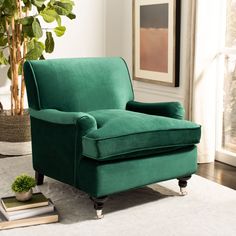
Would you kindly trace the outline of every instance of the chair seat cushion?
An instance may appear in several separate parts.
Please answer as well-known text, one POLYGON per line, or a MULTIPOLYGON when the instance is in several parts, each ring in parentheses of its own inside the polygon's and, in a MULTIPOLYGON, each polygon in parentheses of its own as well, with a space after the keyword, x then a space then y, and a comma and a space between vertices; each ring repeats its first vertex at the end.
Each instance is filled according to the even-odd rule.
POLYGON ((148 115, 146 114, 116 109, 108 109, 104 110, 100 110, 88 112, 91 115, 96 119, 98 129, 92 131, 82 138, 83 152, 84 156, 98 160, 111 160, 121 158, 128 158, 133 157, 149 155, 160 152, 174 150, 182 147, 194 145, 199 142, 201 130, 199 125, 196 124, 189 121, 181 120, 159 116, 148 115))

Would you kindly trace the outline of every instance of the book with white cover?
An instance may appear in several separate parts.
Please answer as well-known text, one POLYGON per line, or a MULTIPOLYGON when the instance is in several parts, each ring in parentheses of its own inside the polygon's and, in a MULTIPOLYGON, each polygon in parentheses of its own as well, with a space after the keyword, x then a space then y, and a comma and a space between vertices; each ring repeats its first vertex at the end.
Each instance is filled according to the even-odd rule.
POLYGON ((54 211, 54 207, 53 203, 49 200, 49 204, 48 206, 44 206, 35 208, 28 209, 15 211, 11 212, 6 212, 1 203, 0 205, 0 209, 1 213, 5 216, 7 220, 11 221, 13 220, 17 220, 31 217, 43 214, 52 212, 54 211))

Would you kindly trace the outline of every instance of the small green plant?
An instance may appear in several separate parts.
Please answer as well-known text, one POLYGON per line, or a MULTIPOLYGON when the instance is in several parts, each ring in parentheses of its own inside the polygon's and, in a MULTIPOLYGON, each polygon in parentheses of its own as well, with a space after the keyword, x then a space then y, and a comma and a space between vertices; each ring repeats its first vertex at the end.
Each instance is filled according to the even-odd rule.
POLYGON ((12 186, 11 187, 14 192, 19 192, 19 193, 23 192, 27 192, 32 188, 36 186, 36 182, 34 178, 25 174, 23 174, 21 175, 16 177, 16 178, 12 184, 12 186))

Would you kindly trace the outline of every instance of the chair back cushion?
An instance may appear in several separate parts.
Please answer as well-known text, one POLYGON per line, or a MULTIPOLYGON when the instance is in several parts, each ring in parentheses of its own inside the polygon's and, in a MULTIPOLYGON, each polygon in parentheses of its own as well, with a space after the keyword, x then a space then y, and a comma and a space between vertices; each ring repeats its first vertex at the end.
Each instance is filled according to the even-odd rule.
POLYGON ((25 62, 24 68, 29 106, 30 108, 39 109, 57 109, 63 111, 77 111, 86 112, 99 109, 125 109, 127 102, 133 99, 133 92, 130 77, 126 63, 122 58, 75 58, 71 59, 58 59, 31 61, 25 62))

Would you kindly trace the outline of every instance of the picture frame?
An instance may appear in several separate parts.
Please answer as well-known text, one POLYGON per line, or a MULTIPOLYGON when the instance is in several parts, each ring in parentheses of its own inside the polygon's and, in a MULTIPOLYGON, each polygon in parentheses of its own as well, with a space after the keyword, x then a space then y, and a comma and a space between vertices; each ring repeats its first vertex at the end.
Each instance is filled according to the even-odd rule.
POLYGON ((180 38, 180 24, 181 4, 181 0, 133 0, 133 79, 145 82, 161 84, 167 86, 177 87, 179 86, 180 38))

